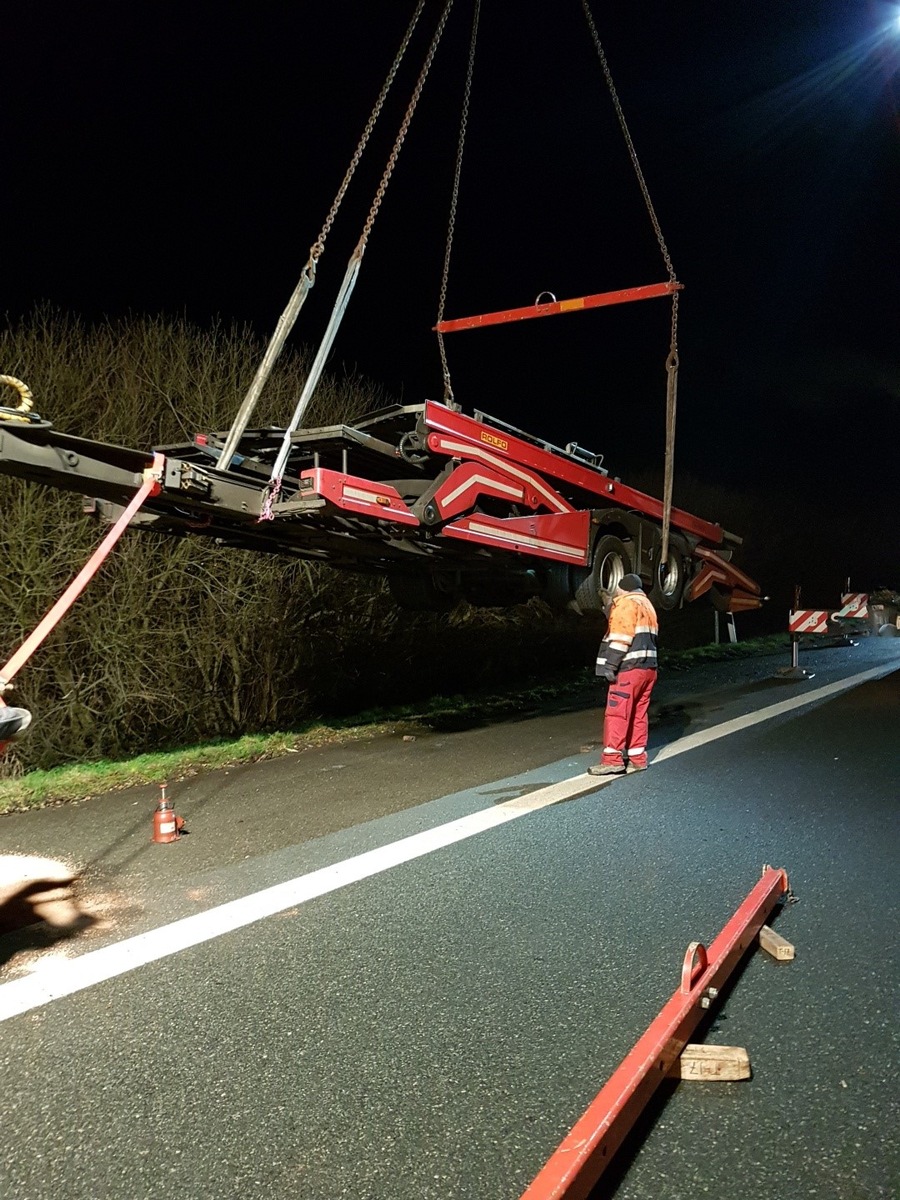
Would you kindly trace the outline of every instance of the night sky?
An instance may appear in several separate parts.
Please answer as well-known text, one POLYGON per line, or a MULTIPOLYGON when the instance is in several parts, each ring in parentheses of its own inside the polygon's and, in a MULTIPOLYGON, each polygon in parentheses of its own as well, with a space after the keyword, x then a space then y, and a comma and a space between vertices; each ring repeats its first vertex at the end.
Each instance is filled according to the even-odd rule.
MULTIPOLYGON (((899 573, 897 448, 900 387, 898 272, 900 5, 873 0, 595 1, 592 8, 678 276, 682 281, 678 475, 757 498, 769 521, 788 508, 857 514, 860 550, 853 569, 899 573)), ((203 327, 218 318, 270 334, 306 260, 414 7, 413 0, 122 4, 33 0, 4 12, 2 311, 15 318, 43 301, 89 319, 133 313, 184 315, 203 327)), ((563 298, 665 280, 665 272, 578 0, 484 0, 446 315, 452 317, 533 303, 543 289, 563 298)), ((661 466, 669 311, 666 299, 446 337, 456 399, 561 444, 573 440, 605 454, 614 474, 645 473, 661 466)), ((473 0, 458 0, 377 224, 331 366, 356 368, 408 403, 442 395, 435 322, 473 0)), ((317 283, 293 336, 295 342, 317 342, 374 192, 441 4, 429 0, 416 39, 329 240, 317 283)), ((827 572, 844 574, 844 554, 827 572)))

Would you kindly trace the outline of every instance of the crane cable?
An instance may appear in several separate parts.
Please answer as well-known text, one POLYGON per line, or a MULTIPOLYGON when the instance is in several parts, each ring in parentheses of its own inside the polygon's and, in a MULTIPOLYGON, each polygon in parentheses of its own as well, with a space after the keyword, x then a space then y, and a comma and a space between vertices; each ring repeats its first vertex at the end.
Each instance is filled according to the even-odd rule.
POLYGON ((417 5, 340 186, 319 235, 309 250, 309 257, 296 287, 279 319, 275 330, 229 432, 219 460, 222 469, 228 470, 241 439, 267 381, 309 292, 315 283, 317 264, 325 249, 325 242, 353 176, 372 133, 425 5, 425 0, 418 0, 417 5))
MULTIPOLYGON (((468 121, 477 37, 480 17, 481 0, 476 0, 474 10, 458 142, 442 276, 439 297, 437 324, 443 322, 447 293, 451 255, 455 227, 461 171, 468 121)), ((456 408, 443 335, 438 329, 437 336, 443 376, 443 401, 448 407, 456 408)))
MULTIPOLYGON (((677 289, 672 290, 672 300, 670 346, 666 362, 667 381, 666 398, 666 420, 662 530, 660 557, 657 566, 661 585, 665 578, 663 573, 667 570, 673 489, 677 394, 677 381, 679 362, 678 343, 677 339, 679 294, 677 289)), ((632 163, 668 274, 669 282, 676 285, 677 279, 672 263, 638 158, 589 5, 588 0, 582 0, 582 5, 632 163)))
POLYGON ((272 469, 261 513, 261 520, 273 519, 272 507, 280 492, 282 476, 290 454, 293 434, 299 426, 320 377, 355 284, 367 243, 398 159, 453 4, 453 0, 447 0, 426 55, 402 122, 357 245, 350 259, 324 335, 306 380, 290 423, 285 430, 281 447, 272 469))

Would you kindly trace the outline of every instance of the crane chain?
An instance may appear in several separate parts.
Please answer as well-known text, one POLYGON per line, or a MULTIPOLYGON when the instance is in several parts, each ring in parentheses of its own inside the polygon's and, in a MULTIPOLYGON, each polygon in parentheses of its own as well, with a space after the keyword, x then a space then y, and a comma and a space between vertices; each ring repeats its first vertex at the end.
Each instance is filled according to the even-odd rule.
POLYGON ((581 0, 591 34, 601 65, 628 151, 665 264, 670 282, 676 282, 676 277, 670 256, 655 210, 612 76, 604 50, 587 0, 581 0))
POLYGON ((453 4, 453 0, 447 0, 432 38, 401 125, 394 143, 358 242, 351 256, 325 332, 308 374, 292 417, 284 432, 280 449, 271 470, 270 479, 267 485, 260 520, 273 519, 275 502, 280 494, 283 472, 287 464, 291 446, 291 436, 299 427, 323 371, 326 359, 338 331, 354 288, 368 240, 398 159, 453 4))
MULTIPOLYGON (((440 287, 437 320, 438 325, 444 320, 451 255, 455 229, 462 164, 466 138, 470 104, 476 45, 480 16, 481 0, 476 0, 469 51, 452 192, 442 276, 440 287)), ((444 402, 450 407, 456 407, 443 334, 439 330, 437 336, 442 369, 444 402)))
POLYGON ((405 114, 367 218, 355 254, 360 257, 363 253, 398 159, 442 35, 453 4, 453 0, 447 0, 431 42, 405 114))
POLYGON ((219 462, 228 470, 257 403, 309 293, 315 283, 317 262, 324 252, 324 244, 374 127, 424 7, 425 0, 418 0, 416 8, 362 135, 318 237, 310 249, 309 256, 296 286, 279 318, 275 329, 225 440, 219 462))
POLYGON ((347 190, 377 121, 425 5, 425 0, 419 0, 400 46, 371 113, 359 142, 318 237, 310 249, 310 265, 314 265, 324 252, 324 243, 331 229, 347 190))
MULTIPOLYGON (((656 569, 661 572, 668 570, 668 554, 673 492, 674 454, 677 396, 677 378, 679 362, 678 343, 678 291, 673 288, 669 353, 666 362, 667 381, 666 398, 666 425, 663 511, 660 556, 656 569)), ((587 0, 581 0, 594 45, 599 58, 617 117, 663 259, 670 284, 677 284, 677 278, 673 265, 625 117, 602 44, 587 0)))

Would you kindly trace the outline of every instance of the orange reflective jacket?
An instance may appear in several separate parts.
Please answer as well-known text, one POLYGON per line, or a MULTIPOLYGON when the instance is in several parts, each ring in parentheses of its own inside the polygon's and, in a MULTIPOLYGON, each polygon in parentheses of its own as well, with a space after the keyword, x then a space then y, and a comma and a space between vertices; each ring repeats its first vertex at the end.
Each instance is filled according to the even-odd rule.
POLYGON ((656 612, 648 597, 642 592, 632 592, 617 597, 613 600, 609 614, 607 631, 598 651, 597 664, 597 674, 603 673, 603 668, 611 668, 616 671, 637 668, 657 670, 657 655, 658 623, 656 612))

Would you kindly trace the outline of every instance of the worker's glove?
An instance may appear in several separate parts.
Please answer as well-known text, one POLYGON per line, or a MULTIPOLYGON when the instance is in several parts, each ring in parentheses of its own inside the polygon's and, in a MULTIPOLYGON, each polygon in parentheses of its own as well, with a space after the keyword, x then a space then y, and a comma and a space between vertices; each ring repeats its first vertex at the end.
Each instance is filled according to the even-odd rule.
POLYGON ((616 681, 617 672, 612 666, 608 664, 596 667, 596 675, 610 683, 616 681))

